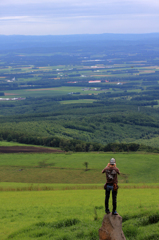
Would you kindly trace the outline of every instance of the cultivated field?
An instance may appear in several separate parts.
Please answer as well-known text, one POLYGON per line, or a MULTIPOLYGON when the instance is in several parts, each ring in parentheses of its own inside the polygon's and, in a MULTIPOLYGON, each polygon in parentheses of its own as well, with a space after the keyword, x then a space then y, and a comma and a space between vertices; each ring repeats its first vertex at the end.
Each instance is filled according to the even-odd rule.
MULTIPOLYGON (((83 88, 81 87, 59 87, 55 88, 51 88, 35 89, 15 90, 11 90, 5 91, 5 96, 3 96, 8 98, 10 94, 10 97, 36 97, 53 96, 57 96, 66 95, 72 92, 80 92, 82 94, 96 94, 102 92, 100 91, 96 91, 93 87, 92 90, 88 88, 88 90, 83 90, 83 88)), ((106 91, 102 91, 103 92, 107 92, 109 90, 104 90, 106 91)))

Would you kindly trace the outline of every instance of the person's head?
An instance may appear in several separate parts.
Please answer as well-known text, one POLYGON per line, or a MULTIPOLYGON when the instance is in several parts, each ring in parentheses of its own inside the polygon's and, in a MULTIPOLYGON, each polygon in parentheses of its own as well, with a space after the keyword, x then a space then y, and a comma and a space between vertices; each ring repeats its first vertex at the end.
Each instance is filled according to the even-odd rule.
POLYGON ((116 162, 115 158, 111 158, 110 161, 110 165, 112 166, 116 166, 116 162))

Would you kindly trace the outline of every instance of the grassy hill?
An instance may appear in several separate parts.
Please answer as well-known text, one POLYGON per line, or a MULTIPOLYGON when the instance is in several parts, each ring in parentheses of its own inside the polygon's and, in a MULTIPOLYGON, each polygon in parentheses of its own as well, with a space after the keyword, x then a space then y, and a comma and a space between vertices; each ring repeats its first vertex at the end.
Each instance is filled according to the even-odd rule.
MULTIPOLYGON (((98 230, 101 226, 104 215, 104 190, 68 190, 66 191, 48 191, 6 192, 1 192, 0 205, 1 216, 0 235, 0 239, 5 240, 11 239, 16 240, 22 239, 26 240, 31 239, 40 239, 45 240, 49 239, 60 240, 95 240, 99 239, 98 234, 98 230)), ((157 189, 120 189, 118 196, 118 212, 123 218, 123 230, 127 240, 158 240, 159 234, 158 222, 159 218, 158 199, 159 195, 157 189)))
MULTIPOLYGON (((100 172, 109 161, 111 157, 115 157, 119 168, 122 174, 119 178, 118 205, 118 213, 123 217, 123 230, 127 240, 158 240, 159 235, 158 226, 159 219, 158 196, 159 181, 158 172, 159 163, 158 158, 158 154, 146 153, 113 153, 92 152, 88 153, 60 153, 56 154, 44 153, 36 154, 38 153, 26 154, 19 153, 13 154, 0 154, 0 190, 1 194, 0 203, 0 207, 1 215, 0 238, 4 240, 35 239, 40 239, 45 240, 49 239, 62 240, 98 240, 98 230, 101 226, 104 214, 104 200, 105 194, 103 187, 105 180, 105 175, 100 172), (88 162, 88 171, 85 170, 84 162, 88 162)), ((5 145, 9 143, 1 143, 1 145, 5 145)))
POLYGON ((101 174, 102 169, 106 166, 109 161, 111 157, 115 157, 117 162, 117 166, 120 170, 121 174, 119 177, 119 183, 159 183, 158 167, 159 168, 158 154, 136 153, 100 153, 56 153, 52 154, 48 153, 35 154, 24 154, 20 153, 16 154, 1 154, 0 163, 0 182, 10 182, 33 183, 58 183, 81 184, 102 184, 105 182, 105 178, 104 174, 101 174), (85 170, 84 162, 88 162, 88 171, 85 170))

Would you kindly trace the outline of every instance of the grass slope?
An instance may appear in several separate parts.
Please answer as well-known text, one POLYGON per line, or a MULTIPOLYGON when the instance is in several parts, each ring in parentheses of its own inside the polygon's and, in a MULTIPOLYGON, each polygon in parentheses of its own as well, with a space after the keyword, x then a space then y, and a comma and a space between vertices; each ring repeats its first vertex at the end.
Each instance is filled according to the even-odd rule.
MULTIPOLYGON (((98 230, 101 226, 102 220, 104 216, 104 190, 69 190, 67 191, 15 192, 1 192, 0 203, 1 218, 0 233, 0 239, 4 240, 9 239, 17 240, 22 239, 40 239, 69 240, 73 239, 78 240, 98 240, 98 230)), ((123 229, 127 240, 142 240, 159 239, 159 209, 158 202, 159 192, 155 189, 119 189, 118 196, 118 212, 123 218, 123 229)))
POLYGON ((96 184, 105 182, 105 178, 104 174, 101 174, 102 169, 106 166, 109 161, 111 157, 115 157, 117 162, 117 166, 121 172, 121 176, 119 176, 119 183, 159 183, 158 167, 159 168, 158 154, 132 153, 114 153, 116 154, 108 153, 74 153, 66 154, 62 153, 54 154, 44 153, 42 154, 1 154, 0 161, 0 182, 12 182, 35 183, 76 183, 80 184, 91 183, 96 184), (89 170, 85 172, 84 162, 88 162, 88 166, 89 170))

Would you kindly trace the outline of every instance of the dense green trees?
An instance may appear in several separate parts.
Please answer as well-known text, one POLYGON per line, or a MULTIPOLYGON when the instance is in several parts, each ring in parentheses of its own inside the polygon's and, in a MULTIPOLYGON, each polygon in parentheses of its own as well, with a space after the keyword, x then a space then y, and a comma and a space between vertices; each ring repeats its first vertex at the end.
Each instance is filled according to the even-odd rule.
MULTIPOLYGON (((9 131, 10 132, 2 131, 0 136, 1 138, 1 140, 13 141, 21 143, 37 145, 53 147, 59 147, 65 151, 86 151, 86 144, 81 141, 77 140, 70 140, 62 139, 55 137, 41 137, 33 136, 28 134, 24 134, 16 132, 17 133, 13 132, 9 131)), ((88 150, 90 149, 88 148, 87 148, 88 150)))
POLYGON ((142 150, 147 151, 155 152, 159 152, 159 149, 146 146, 134 143, 128 143, 130 144, 122 143, 110 143, 106 145, 104 145, 97 143, 88 143, 79 140, 75 140, 75 139, 70 140, 54 137, 39 137, 23 134, 22 133, 8 132, 2 131, 0 137, 0 141, 4 140, 22 143, 27 144, 39 145, 43 146, 54 147, 59 147, 63 150, 67 152, 67 151, 80 152, 99 151, 110 152, 125 152, 142 150))
MULTIPOLYGON (((65 99, 65 95, 58 98, 54 97, 29 98, 24 101, 16 102, 0 102, 0 115, 1 113, 0 122, 0 133, 4 131, 8 132, 7 137, 10 142, 10 137, 11 131, 13 136, 12 139, 17 140, 16 133, 20 134, 20 137, 18 134, 18 141, 24 143, 38 144, 45 145, 44 141, 50 141, 46 145, 55 146, 59 146, 67 150, 73 149, 88 151, 91 149, 98 150, 101 148, 100 143, 104 146, 113 142, 120 143, 125 142, 129 143, 138 141, 142 144, 142 140, 148 139, 152 139, 158 136, 159 132, 159 126, 158 119, 159 121, 158 108, 146 107, 139 105, 140 102, 120 99, 108 98, 108 94, 103 94, 99 95, 94 95, 97 101, 93 103, 61 104, 56 100, 65 99), (59 137, 60 144, 55 141, 59 137), (84 146, 79 141, 85 142, 84 146), (75 143, 70 142, 75 140, 75 143)), ((85 94, 81 97, 87 97, 85 94)))

